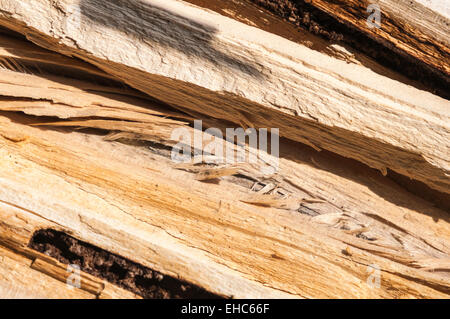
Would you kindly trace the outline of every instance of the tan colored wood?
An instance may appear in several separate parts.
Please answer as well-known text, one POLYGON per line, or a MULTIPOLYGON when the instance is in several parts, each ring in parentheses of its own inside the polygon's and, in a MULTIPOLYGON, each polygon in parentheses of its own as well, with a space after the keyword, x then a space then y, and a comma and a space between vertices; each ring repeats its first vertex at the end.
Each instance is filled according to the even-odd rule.
MULTIPOLYGON (((355 161, 326 152, 318 152, 304 145, 285 139, 280 140, 279 172, 270 176, 261 172, 262 165, 277 159, 267 154, 259 163, 234 165, 176 164, 170 160, 170 133, 174 128, 185 127, 193 135, 194 129, 186 125, 199 113, 174 104, 192 115, 170 109, 133 90, 92 82, 92 70, 83 70, 67 57, 61 64, 79 71, 76 81, 60 74, 52 75, 45 59, 58 59, 29 44, 17 40, 8 47, 17 49, 14 57, 0 52, 8 62, 0 72, 0 278, 0 296, 25 297, 132 298, 137 296, 84 273, 84 290, 66 290, 64 267, 51 258, 27 247, 34 232, 40 229, 52 228, 161 272, 200 286, 221 296, 242 298, 448 298, 450 291, 450 231, 448 213, 408 192, 375 170, 355 161), (22 45, 30 46, 42 56, 33 62, 43 72, 30 72, 19 66, 27 60, 21 49, 22 45), (380 268, 380 288, 375 288, 368 283, 374 267, 380 268), (11 290, 11 284, 17 284, 18 291, 11 290)), ((446 137, 445 110, 435 109, 430 113, 408 103, 412 121, 421 122, 446 137)), ((219 119, 202 115, 205 123, 223 130, 227 124, 219 119)), ((437 105, 445 106, 441 99, 425 94, 437 105)), ((253 124, 250 116, 238 118, 244 124, 253 124)), ((436 154, 445 154, 445 138, 436 154)), ((198 87, 200 101, 204 101, 206 92, 198 87)), ((362 90, 368 95, 380 93, 362 90)), ((256 152, 246 145, 247 152, 256 152)))
POLYGON ((102 1, 86 0, 66 0, 56 3, 46 0, 36 0, 31 7, 22 1, 1 0, 0 24, 26 35, 30 40, 49 49, 84 59, 140 90, 183 110, 257 127, 279 127, 282 136, 310 145, 317 149, 325 149, 360 161, 385 173, 389 169, 423 182, 435 189, 445 193, 450 193, 449 164, 449 102, 443 99, 375 73, 362 65, 350 64, 304 46, 286 40, 181 1, 142 1, 130 8, 103 7, 102 1), (125 11, 126 20, 119 20, 115 14, 125 11), (100 21, 115 21, 111 26, 100 21), (168 29, 163 21, 170 21, 168 29))
POLYGON ((315 7, 345 23, 357 28, 379 42, 401 53, 412 57, 416 60, 422 62, 433 69, 437 70, 450 77, 450 44, 449 9, 447 0, 428 1, 430 0, 413 1, 405 0, 341 0, 337 1, 323 0, 315 0, 310 3, 315 7), (372 11, 368 12, 368 7, 372 4, 378 5, 381 11, 381 19, 380 28, 368 28, 367 19, 372 11))
POLYGON ((304 150, 304 158, 315 157, 315 162, 323 167, 340 167, 353 177, 354 181, 301 162, 289 160, 289 156, 282 160, 280 175, 276 178, 292 199, 317 198, 311 205, 320 214, 313 218, 300 214, 291 208, 264 207, 242 203, 252 191, 230 180, 221 180, 218 186, 195 181, 196 174, 173 168, 171 161, 145 150, 77 132, 43 131, 26 124, 38 120, 3 112, 0 132, 2 136, 0 179, 2 183, 0 198, 13 214, 2 215, 5 238, 17 238, 28 229, 29 237, 35 228, 33 220, 41 221, 42 227, 50 222, 55 228, 167 274, 175 275, 220 294, 238 297, 432 297, 445 297, 449 284, 446 272, 438 269, 429 270, 430 259, 440 266, 448 257, 448 240, 450 236, 446 214, 408 194, 375 173, 361 167, 361 173, 325 155, 313 155, 304 150), (373 290, 366 285, 368 265, 376 263, 382 270, 382 288, 373 290), (412 203, 414 209, 399 206, 380 196, 378 187, 396 195, 398 200, 412 203), (376 240, 370 241, 347 234, 347 229, 357 229, 367 226, 371 231, 361 231, 376 240), (333 284, 337 279, 340 283, 339 287, 333 284))
POLYGON ((102 280, 80 271, 80 288, 67 285, 67 279, 70 274, 67 270, 67 265, 62 264, 50 257, 28 248, 27 245, 34 229, 54 227, 53 223, 25 214, 20 214, 20 209, 6 205, 3 202, 0 206, 0 213, 5 224, 0 228, 0 279, 0 298, 60 298, 64 299, 73 298, 93 298, 110 299, 115 298, 124 299, 141 298, 136 295, 102 280))
POLYGON ((10 258, 10 253, 5 253, 5 251, 0 245, 0 298, 23 298, 27 299, 32 298, 62 298, 66 299, 73 298, 83 298, 90 299, 95 298, 95 296, 83 290, 74 288, 72 289, 65 284, 46 275, 39 271, 30 268, 29 262, 26 258, 22 258, 22 262, 19 261, 17 257, 10 258))
MULTIPOLYGON (((65 283, 69 280, 72 273, 67 270, 69 266, 57 262, 51 263, 38 258, 32 262, 31 268, 45 274, 62 282, 65 283)), ((90 276, 86 274, 81 274, 80 279, 80 289, 84 290, 94 295, 99 295, 105 287, 102 282, 94 277, 90 276)))

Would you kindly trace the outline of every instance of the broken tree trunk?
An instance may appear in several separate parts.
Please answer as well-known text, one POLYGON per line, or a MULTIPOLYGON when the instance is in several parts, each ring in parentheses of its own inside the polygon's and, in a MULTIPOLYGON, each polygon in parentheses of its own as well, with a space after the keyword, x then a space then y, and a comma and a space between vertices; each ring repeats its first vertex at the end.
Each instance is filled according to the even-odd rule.
MULTIPOLYGON (((141 94, 127 88, 89 82, 95 69, 69 58, 55 59, 54 53, 3 36, 3 52, 17 51, 14 59, 3 53, 3 65, 10 68, 1 71, 0 160, 0 291, 3 296, 28 297, 124 298, 134 296, 110 284, 83 273, 81 289, 70 290, 63 284, 66 280, 64 265, 27 247, 33 234, 42 229, 54 229, 170 276, 182 279, 223 297, 263 298, 276 297, 317 298, 446 298, 449 293, 450 230, 447 213, 407 192, 374 170, 353 161, 325 152, 320 153, 292 141, 281 140, 279 173, 271 176, 261 175, 258 165, 242 165, 234 169, 202 163, 179 165, 170 160, 171 139, 167 129, 183 126, 191 119, 183 113, 171 110, 141 94), (52 61, 63 61, 65 68, 64 76, 47 74, 52 61), (380 270, 380 286, 377 290, 370 284, 369 275, 380 270), (217 184, 202 181, 206 171, 221 177, 217 184), (26 45, 40 60, 32 59, 16 50, 26 45), (70 127, 98 129, 94 131, 75 130, 70 127), (67 74, 78 74, 78 79, 67 78, 67 74), (73 72, 82 69, 84 73, 73 72)), ((212 118, 203 117, 204 121, 223 129, 223 124, 212 118)))
POLYGON ((338 60, 329 56, 181 1, 119 1, 112 3, 97 0, 61 1, 36 0, 31 7, 28 1, 1 0, 0 24, 23 34, 39 45, 66 55, 78 57, 93 64, 130 85, 179 109, 253 127, 278 127, 283 137, 358 160, 385 173, 388 169, 420 181, 441 192, 449 193, 449 129, 448 101, 373 72, 367 67, 338 60))
MULTIPOLYGON (((448 212, 413 194, 372 168, 347 157, 355 158, 384 172, 387 167, 422 181, 448 194, 448 101, 374 73, 349 56, 346 50, 337 46, 315 51, 179 1, 115 1, 123 10, 95 9, 91 0, 80 3, 86 14, 77 16, 79 2, 66 1, 0 1, 0 23, 53 51, 40 48, 8 30, 0 34, 0 297, 81 298, 135 298, 154 288, 152 281, 138 291, 129 289, 129 276, 112 282, 93 276, 92 267, 79 245, 69 247, 70 257, 52 255, 53 246, 32 244, 38 234, 60 232, 71 242, 76 240, 137 265, 118 269, 137 278, 142 267, 183 283, 179 285, 199 287, 216 296, 242 298, 448 298, 450 291, 450 232, 448 212), (202 161, 178 164, 171 160, 172 130, 184 127, 192 136, 199 132, 191 126, 195 118, 223 132, 231 120, 244 126, 280 127, 281 138, 278 173, 267 176, 262 168, 278 159, 272 154, 263 154, 256 163, 225 165, 202 161), (82 265, 80 288, 67 288, 67 263, 82 265), (123 21, 126 30, 115 29, 106 18, 115 11, 115 21, 123 21), (377 272, 379 286, 370 279, 377 272), (345 156, 318 150, 323 147, 345 156), (134 91, 121 80, 141 90, 134 91), (70 56, 82 58, 98 68, 70 56)), ((215 141, 237 150, 238 146, 219 138, 215 141)), ((325 42, 306 34, 308 39, 321 46, 325 42)), ((380 70, 374 61, 363 60, 380 70)), ((248 144, 245 152, 256 152, 248 144)))

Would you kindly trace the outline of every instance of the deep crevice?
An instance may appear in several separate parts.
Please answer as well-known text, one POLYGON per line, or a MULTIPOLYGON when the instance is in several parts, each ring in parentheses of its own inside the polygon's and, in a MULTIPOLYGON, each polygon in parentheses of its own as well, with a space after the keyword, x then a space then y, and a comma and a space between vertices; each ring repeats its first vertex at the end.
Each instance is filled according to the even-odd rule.
POLYGON ((66 264, 74 264, 80 266, 81 270, 130 291, 147 299, 211 299, 222 298, 219 296, 211 293, 200 287, 166 275, 143 266, 130 260, 109 252, 100 248, 76 239, 64 233, 51 229, 43 229, 35 232, 32 237, 29 243, 29 247, 56 259, 60 262, 66 264))

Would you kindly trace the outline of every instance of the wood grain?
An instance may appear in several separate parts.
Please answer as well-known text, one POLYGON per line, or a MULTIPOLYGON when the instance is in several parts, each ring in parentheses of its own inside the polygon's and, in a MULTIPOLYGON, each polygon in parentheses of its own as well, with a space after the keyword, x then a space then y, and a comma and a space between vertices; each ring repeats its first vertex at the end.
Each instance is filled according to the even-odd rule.
POLYGON ((449 126, 448 101, 377 74, 363 66, 348 63, 216 14, 180 1, 150 1, 130 2, 130 8, 118 1, 119 7, 103 7, 102 2, 92 0, 74 1, 67 0, 58 2, 56 11, 54 2, 43 0, 33 1, 33 6, 26 5, 26 1, 2 0, 0 24, 27 35, 32 41, 51 50, 78 57, 95 65, 132 86, 177 108, 236 123, 250 123, 256 127, 279 127, 281 136, 360 161, 385 173, 389 169, 422 182, 439 191, 449 194, 449 126), (122 20, 116 16, 116 12, 126 12, 127 19, 122 20), (164 27, 169 20, 171 29, 164 27), (82 22, 73 24, 72 19, 82 22))
MULTIPOLYGON (((46 32, 46 10, 35 21, 29 12, 53 6, 44 0, 36 0, 31 8, 20 2, 0 0, 2 23, 24 33, 35 42, 65 53, 66 57, 45 50, 24 41, 0 36, 0 58, 4 58, 0 73, 0 296, 46 298, 136 298, 133 294, 84 273, 82 289, 68 289, 62 264, 27 247, 33 233, 40 229, 54 229, 165 274, 176 277, 225 297, 244 298, 448 298, 450 294, 450 230, 448 213, 404 189, 378 172, 397 165, 418 179, 423 173, 447 190, 447 178, 436 179, 447 169, 448 131, 447 101, 374 74, 361 80, 376 83, 378 90, 363 85, 352 72, 369 71, 277 38, 269 38, 287 45, 283 54, 269 43, 261 43, 240 31, 258 31, 177 1, 151 12, 170 20, 179 6, 187 11, 182 14, 198 13, 195 19, 216 18, 219 28, 228 26, 233 34, 223 30, 215 34, 213 51, 227 43, 235 58, 244 51, 247 58, 264 53, 263 67, 274 72, 273 78, 265 72, 267 83, 228 66, 237 60, 226 60, 223 66, 192 56, 188 60, 181 51, 134 39, 143 51, 125 50, 119 56, 105 42, 113 33, 119 43, 128 43, 130 35, 112 31, 97 24, 84 27, 104 31, 96 46, 105 49, 93 53, 88 31, 74 42, 64 35, 56 41, 59 31, 67 32, 57 18, 64 10, 48 11, 54 15, 52 34, 46 32), (193 135, 192 119, 200 115, 206 125, 225 129, 228 124, 223 118, 245 124, 281 124, 291 139, 280 139, 279 172, 271 175, 262 173, 261 167, 277 159, 269 154, 255 164, 219 165, 204 162, 176 164, 170 158, 172 128, 183 127, 193 135), (290 76, 298 80, 273 86, 268 94, 278 94, 279 104, 268 106, 263 100, 251 101, 278 78, 285 81, 290 76), (130 88, 104 83, 105 75, 122 80, 170 103, 172 108, 130 88), (243 91, 214 91, 226 84, 227 75, 239 78, 243 91), (433 170, 417 171, 418 159, 411 155, 414 150, 433 163, 433 170), (145 59, 156 56, 169 58, 173 65, 160 69, 145 59), (294 92, 315 103, 315 107, 288 103, 294 92), (380 269, 381 286, 375 289, 368 281, 374 266, 380 269), (311 89, 325 89, 340 108, 324 108, 325 93, 311 89), (53 74, 48 61, 55 61, 73 72, 53 74), (368 163, 368 154, 377 154, 374 170, 348 156, 368 163), (68 56, 78 56, 99 66, 103 72, 68 56), (128 65, 137 56, 143 57, 142 66, 128 65), (322 148, 343 151, 346 157, 317 149, 322 148), (192 60, 209 72, 201 77, 192 60), (292 105, 300 107, 298 114, 292 114, 292 105), (386 142, 376 144, 370 136, 386 142), (389 158, 390 165, 379 166, 389 158), (330 72, 332 64, 339 72, 330 72), (387 92, 386 81, 393 86, 387 92)), ((245 144, 246 153, 256 152, 245 144)), ((191 21, 188 26, 203 29, 191 21)))
POLYGON ((326 0, 315 0, 310 3, 322 11, 327 13, 342 22, 358 29, 367 34, 372 38, 377 41, 401 54, 409 56, 427 65, 432 69, 440 71, 448 77, 450 76, 450 22, 448 18, 448 5, 445 0, 431 1, 426 1, 386 0, 365 1, 347 0, 330 1, 326 0), (366 21, 370 14, 367 10, 370 4, 375 4, 380 7, 382 16, 380 28, 369 28, 366 21))
MULTIPOLYGON (((290 141, 282 140, 279 173, 273 176, 263 176, 256 167, 244 167, 239 171, 241 178, 224 174, 217 185, 198 181, 198 170, 173 163, 169 154, 138 145, 128 145, 109 139, 109 135, 86 133, 63 127, 72 121, 70 117, 48 125, 45 130, 33 124, 42 123, 42 116, 54 114, 54 108, 44 109, 39 116, 17 114, 17 105, 13 111, 1 112, 0 172, 1 228, 0 245, 16 251, 29 251, 25 248, 34 231, 43 228, 53 228, 166 274, 176 276, 224 296, 245 297, 445 297, 448 293, 449 228, 447 214, 405 191, 376 172, 362 165, 299 145, 295 147, 290 141), (367 287, 368 265, 380 265, 383 285, 379 290, 367 287)), ((110 129, 117 133, 128 129, 107 116, 102 120, 111 123, 110 129)), ((64 84, 67 94, 76 89, 67 85, 67 80, 55 77, 52 88, 64 84)), ((32 83, 36 86, 49 80, 34 74, 32 83)), ((86 96, 92 101, 104 99, 103 95, 90 92, 86 96)), ((26 96, 29 89, 17 84, 16 91, 26 96)), ((123 109, 125 118, 132 106, 136 112, 143 106, 132 105, 123 109)), ((31 75, 14 72, 16 78, 28 79, 31 75)), ((165 127, 154 123, 153 131, 165 127)), ((78 118, 73 127, 84 125, 78 118)), ((94 128, 89 117, 83 121, 94 128)), ((169 147, 172 141, 160 139, 169 147)), ((233 175, 236 171, 228 169, 228 174, 233 175)), ((139 134, 132 139, 140 140, 139 134)))

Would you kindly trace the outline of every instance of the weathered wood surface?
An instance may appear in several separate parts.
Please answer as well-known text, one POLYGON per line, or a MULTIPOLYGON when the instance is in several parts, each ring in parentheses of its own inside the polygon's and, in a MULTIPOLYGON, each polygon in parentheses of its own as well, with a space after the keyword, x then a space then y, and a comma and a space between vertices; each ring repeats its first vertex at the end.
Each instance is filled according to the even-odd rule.
POLYGON ((247 126, 264 127, 279 127, 282 136, 361 161, 385 173, 389 169, 418 180, 441 192, 450 193, 449 138, 449 102, 443 99, 375 73, 362 65, 347 63, 311 49, 180 1, 119 1, 115 4, 93 0, 67 0, 55 2, 46 0, 23 1, 1 0, 0 24, 24 34, 32 41, 46 48, 86 60, 134 87, 179 109, 227 120, 247 126))
MULTIPOLYGON (((225 296, 244 297, 444 297, 448 296, 449 229, 446 214, 405 192, 371 172, 366 178, 366 186, 331 173, 323 174, 322 169, 310 166, 307 162, 297 164, 287 161, 279 188, 286 188, 290 199, 297 202, 297 208, 280 209, 247 204, 251 189, 225 181, 216 186, 195 181, 195 174, 172 169, 169 161, 144 150, 104 141, 99 137, 72 132, 43 131, 17 122, 30 122, 29 118, 11 115, 2 118, 1 179, 2 244, 17 250, 24 248, 34 230, 51 227, 170 275, 177 276, 225 296), (373 289, 367 285, 370 264, 381 268, 381 289, 373 289), (372 187, 379 191, 394 193, 398 199, 416 207, 412 208, 401 207, 380 196, 372 187), (302 209, 316 217, 301 214, 302 209)), ((323 166, 336 165, 335 160, 318 157, 313 160, 323 166)), ((262 180, 264 186, 270 182, 262 180)))
MULTIPOLYGON (((448 0, 377 0, 373 1, 363 0, 324 0, 304 1, 250 0, 258 4, 269 6, 280 2, 285 6, 286 18, 289 18, 289 11, 313 8, 322 12, 342 23, 367 35, 372 39, 385 46, 387 50, 391 50, 403 56, 415 60, 417 64, 422 64, 449 84, 450 68, 450 51, 449 47, 450 29, 450 8, 448 0), (380 15, 380 21, 375 21, 378 11, 380 15), (301 6, 296 3, 303 3, 301 6)), ((200 2, 203 0, 190 0, 190 2, 200 2)))
MULTIPOLYGON (((3 244, 6 239, 9 243, 20 236, 19 232, 14 232, 14 239, 7 240, 5 230, 2 226, 2 233, 0 237, 0 299, 8 299, 12 298, 16 299, 55 298, 69 299, 73 298, 80 299, 108 298, 139 298, 139 296, 133 294, 109 283, 81 272, 82 279, 80 289, 66 284, 68 272, 66 270, 67 265, 61 265, 56 262, 47 256, 31 250, 25 247, 11 246, 3 244)), ((0 205, 1 217, 7 222, 11 220, 14 209, 6 206, 2 203, 0 205)), ((17 213, 14 218, 20 218, 17 213)), ((37 223, 33 226, 42 226, 37 223)), ((32 216, 26 216, 27 219, 32 216)), ((30 221, 36 221, 31 218, 30 221)))
POLYGON ((373 39, 398 52, 409 56, 450 77, 450 13, 450 8, 447 0, 422 0, 418 1, 402 0, 337 0, 315 0, 310 3, 315 7, 345 23, 354 27, 369 35, 373 39), (381 11, 381 19, 380 28, 369 28, 366 21, 373 11, 368 9, 371 4, 378 5, 381 11))
MULTIPOLYGON (((240 167, 238 176, 228 167, 204 165, 181 165, 173 163, 165 147, 172 145, 166 129, 185 125, 186 114, 167 110, 136 92, 65 77, 47 75, 44 64, 37 64, 43 73, 23 72, 28 59, 17 53, 11 70, 1 70, 0 137, 0 243, 2 265, 0 275, 6 278, 0 286, 11 295, 34 297, 95 297, 96 280, 88 281, 88 290, 66 292, 60 267, 49 259, 50 267, 41 267, 45 256, 25 248, 35 230, 53 228, 166 274, 181 278, 223 296, 251 298, 267 297, 340 298, 448 298, 450 291, 450 231, 448 214, 407 192, 375 171, 355 162, 285 140, 280 141, 280 171, 270 177, 259 173, 258 165, 240 167), (226 171, 217 185, 197 180, 200 172, 211 169, 226 171), (368 283, 371 269, 368 265, 376 265, 381 270, 381 288, 373 288, 368 283), (27 278, 17 294, 4 283, 18 283, 27 278), (94 133, 74 130, 70 127, 102 128, 94 133), (145 141, 161 142, 163 148, 148 147, 145 141), (55 286, 54 293, 44 290, 41 283, 55 286), (22 267, 10 258, 23 258, 22 267), (25 286, 25 282, 38 282, 35 286, 25 286)), ((110 284, 98 297, 125 297, 130 295, 116 291, 110 284)), ((221 122, 204 117, 205 121, 220 128, 221 122)), ((34 51, 44 57, 46 52, 33 46, 34 51)), ((79 69, 81 65, 67 64, 69 68, 79 69)), ((86 69, 86 79, 91 72, 86 69)))

